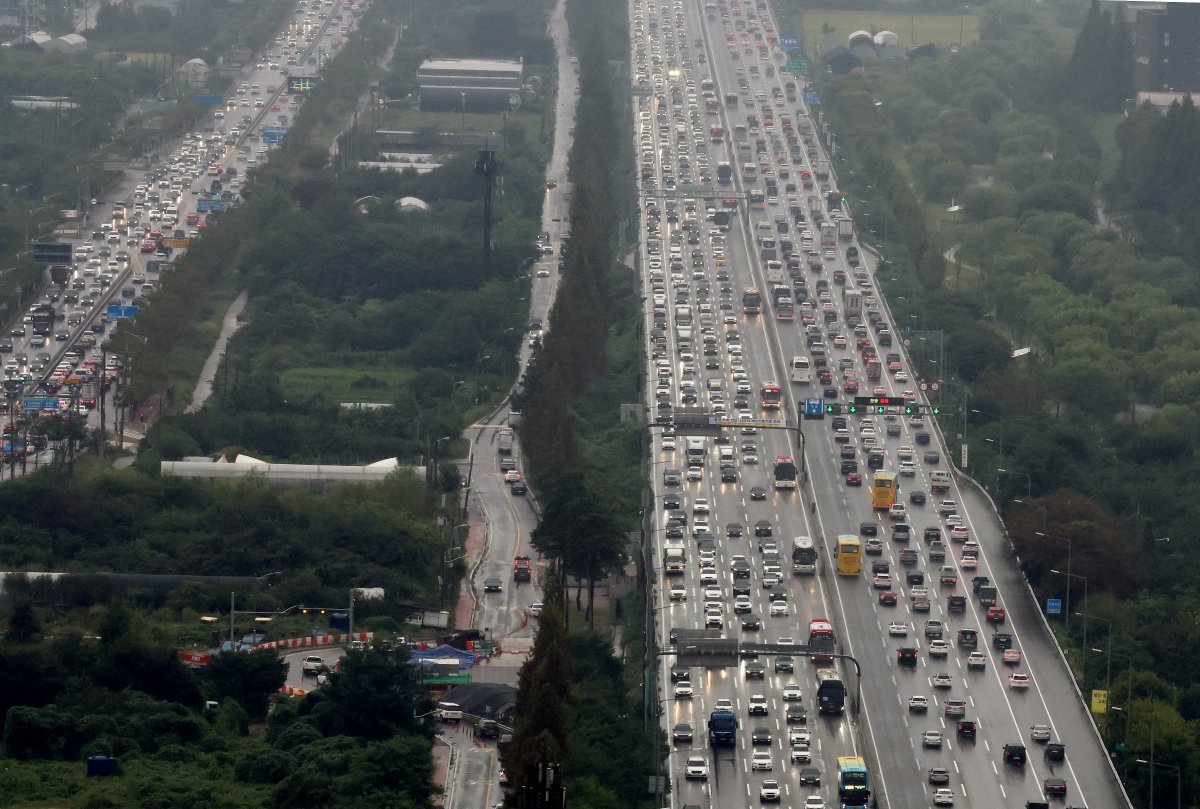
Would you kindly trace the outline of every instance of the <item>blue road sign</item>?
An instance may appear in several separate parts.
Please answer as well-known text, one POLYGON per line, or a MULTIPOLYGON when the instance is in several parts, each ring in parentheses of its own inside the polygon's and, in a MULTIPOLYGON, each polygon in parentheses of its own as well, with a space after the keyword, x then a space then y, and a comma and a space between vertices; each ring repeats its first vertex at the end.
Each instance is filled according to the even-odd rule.
POLYGON ((223 98, 218 95, 199 95, 194 98, 195 103, 202 106, 221 106, 224 102, 223 98))
POLYGON ((804 398, 804 414, 807 416, 814 415, 819 416, 823 414, 824 410, 824 403, 822 399, 812 398, 804 398))
POLYGON ((819 93, 813 92, 809 92, 804 94, 804 103, 807 105, 817 105, 821 104, 821 97, 819 93))
POLYGON ((799 44, 798 42, 798 38, 794 37, 781 37, 780 42, 781 48, 786 52, 792 52, 798 49, 799 44))
POLYGON ((1046 611, 1048 615, 1058 615, 1062 613, 1062 600, 1057 598, 1048 598, 1046 602, 1046 611))
POLYGON ((280 131, 273 131, 267 130, 262 133, 261 138, 262 143, 267 144, 277 144, 282 142, 284 135, 284 133, 280 131))
POLYGON ((58 410, 60 406, 57 398, 51 397, 26 397, 22 402, 23 409, 28 411, 51 410, 58 410))

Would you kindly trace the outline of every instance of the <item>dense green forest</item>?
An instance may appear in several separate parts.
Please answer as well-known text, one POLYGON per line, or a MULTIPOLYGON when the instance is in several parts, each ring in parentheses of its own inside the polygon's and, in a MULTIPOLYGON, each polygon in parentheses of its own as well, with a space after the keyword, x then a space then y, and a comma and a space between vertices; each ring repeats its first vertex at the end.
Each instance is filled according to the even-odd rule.
MULTIPOLYGON (((969 469, 997 501, 1031 582, 1041 595, 1064 596, 1064 577, 1049 575, 1073 555, 1073 571, 1089 580, 1087 648, 1082 645, 1083 621, 1074 621, 1064 642, 1083 689, 1112 687, 1110 702, 1124 710, 1101 724, 1132 797, 1148 796, 1149 773, 1134 760, 1148 756, 1153 728, 1156 760, 1181 767, 1185 804, 1200 790, 1200 690, 1194 681, 1200 650, 1189 621, 1200 595, 1192 575, 1200 550, 1191 539, 1200 510, 1190 492, 1198 464, 1200 352, 1200 279, 1195 262, 1196 116, 1189 104, 1162 116, 1145 109, 1122 123, 1110 113, 1126 98, 1132 58, 1126 25, 1094 7, 1072 55, 1057 49, 1036 20, 994 28, 984 42, 958 52, 874 70, 870 79, 823 79, 827 113, 848 151, 839 179, 855 200, 859 222, 887 258, 878 275, 924 377, 940 380, 943 426, 957 453, 958 435, 970 445, 969 469), (910 182, 923 199, 923 224, 946 257, 944 277, 926 271, 902 225, 914 212, 900 186, 910 182), (1129 209, 1117 225, 1101 211, 1106 204, 1129 209), (1118 156, 1097 135, 1117 129, 1118 156), (1117 659, 1107 684, 1106 653, 1117 659), (1033 352, 1018 360, 1011 353, 1025 346, 1033 352), (1104 173, 1120 159, 1118 175, 1104 173), (1107 180, 1108 199, 1096 194, 1107 180)), ((1068 610, 1084 609, 1076 587, 1068 610)))

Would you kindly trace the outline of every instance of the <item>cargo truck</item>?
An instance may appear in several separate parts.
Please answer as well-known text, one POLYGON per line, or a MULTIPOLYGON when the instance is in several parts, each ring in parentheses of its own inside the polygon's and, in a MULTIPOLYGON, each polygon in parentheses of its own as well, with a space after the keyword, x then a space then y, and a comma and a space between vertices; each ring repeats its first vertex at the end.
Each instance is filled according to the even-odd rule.
POLYGON ((664 549, 664 572, 668 575, 682 575, 686 573, 686 545, 676 543, 666 545, 664 549))
POLYGON ((497 450, 500 455, 511 455, 513 451, 513 434, 511 430, 506 429, 499 432, 498 437, 497 450))
POLYGON ((818 688, 817 693, 818 710, 820 714, 841 714, 844 710, 846 690, 836 669, 817 669, 818 688))
POLYGON ((852 239, 854 235, 854 231, 853 220, 849 218, 844 217, 837 220, 837 231, 839 240, 844 241, 848 241, 852 239))

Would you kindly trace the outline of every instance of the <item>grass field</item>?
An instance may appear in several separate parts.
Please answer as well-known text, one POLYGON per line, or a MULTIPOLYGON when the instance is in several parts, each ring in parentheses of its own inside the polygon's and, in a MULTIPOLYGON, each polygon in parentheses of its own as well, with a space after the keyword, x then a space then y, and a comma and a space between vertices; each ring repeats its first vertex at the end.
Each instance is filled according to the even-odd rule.
POLYGON ((281 376, 281 385, 286 398, 300 400, 322 395, 332 402, 348 402, 391 403, 402 396, 413 373, 407 370, 390 370, 374 368, 321 367, 308 366, 285 370, 281 376))
POLYGON ((902 49, 931 42, 941 46, 974 44, 980 37, 980 19, 977 15, 937 14, 907 14, 872 11, 843 11, 813 10, 801 12, 806 53, 817 54, 829 36, 844 46, 849 35, 862 29, 873 34, 885 30, 895 33, 902 49))

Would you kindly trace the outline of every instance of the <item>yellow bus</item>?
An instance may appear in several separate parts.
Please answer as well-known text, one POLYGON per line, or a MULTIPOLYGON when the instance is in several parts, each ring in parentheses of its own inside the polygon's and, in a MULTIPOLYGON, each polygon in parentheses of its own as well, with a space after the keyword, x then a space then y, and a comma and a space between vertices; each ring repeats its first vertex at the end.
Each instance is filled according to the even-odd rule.
POLYGON ((862 560, 862 551, 860 539, 855 535, 846 534, 838 536, 835 550, 837 573, 844 576, 858 576, 861 570, 862 560))
POLYGON ((896 501, 896 474, 880 470, 874 473, 872 485, 872 504, 874 509, 889 509, 896 501))

